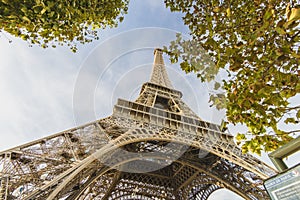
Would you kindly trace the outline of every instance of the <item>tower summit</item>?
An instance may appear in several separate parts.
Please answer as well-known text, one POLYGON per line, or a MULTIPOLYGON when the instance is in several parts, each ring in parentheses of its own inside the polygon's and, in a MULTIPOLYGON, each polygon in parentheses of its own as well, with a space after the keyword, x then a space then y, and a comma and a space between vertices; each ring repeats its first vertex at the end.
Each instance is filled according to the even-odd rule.
POLYGON ((246 199, 252 200, 269 199, 263 185, 263 180, 275 174, 274 170, 256 158, 248 154, 242 154, 241 150, 235 144, 232 136, 221 131, 218 125, 201 120, 181 99, 182 94, 173 88, 166 71, 161 50, 157 48, 154 52, 154 62, 150 81, 144 84, 138 97, 135 102, 119 99, 114 107, 112 115, 85 125, 68 130, 0 152, 0 200, 17 199, 48 199, 85 200, 94 199, 113 200, 118 199, 147 200, 153 199, 180 200, 193 199, 205 200, 215 191, 221 188, 226 188, 246 199))
POLYGON ((169 88, 173 88, 173 87, 168 77, 167 71, 166 71, 164 62, 163 57, 163 51, 160 49, 158 48, 154 50, 154 59, 152 71, 150 82, 155 84, 163 86, 169 88))

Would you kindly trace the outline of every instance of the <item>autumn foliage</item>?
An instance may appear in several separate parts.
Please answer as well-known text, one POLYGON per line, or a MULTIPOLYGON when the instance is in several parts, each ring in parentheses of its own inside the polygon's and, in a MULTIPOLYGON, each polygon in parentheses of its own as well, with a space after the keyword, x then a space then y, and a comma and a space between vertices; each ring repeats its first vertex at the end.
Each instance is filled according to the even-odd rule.
POLYGON ((249 151, 259 154, 263 151, 272 151, 284 144, 300 133, 300 104, 291 105, 290 100, 300 93, 300 51, 299 47, 300 37, 300 10, 299 5, 290 5, 290 1, 274 0, 238 0, 232 1, 226 0, 222 1, 216 0, 187 1, 183 0, 165 0, 166 5, 174 12, 178 11, 184 13, 183 21, 189 27, 192 40, 183 40, 181 35, 177 35, 177 40, 172 42, 165 50, 170 56, 172 62, 181 61, 181 67, 186 73, 193 72, 203 81, 212 81, 220 71, 226 72, 228 76, 221 81, 215 83, 215 89, 222 87, 223 92, 211 93, 210 100, 218 109, 226 108, 227 123, 236 124, 240 123, 248 126, 248 132, 238 134, 236 139, 242 146, 243 153, 249 151), (293 124, 292 129, 286 130, 280 128, 282 123, 293 124))
POLYGON ((58 44, 60 45, 67 44, 74 51, 76 51, 76 44, 90 42, 98 38, 96 28, 114 27, 123 20, 123 15, 127 13, 128 0, 115 0, 111 1, 103 0, 24 0, 0 0, 0 30, 3 30, 17 37, 19 37, 27 41, 31 44, 35 44, 45 48, 50 45, 54 47, 58 44))

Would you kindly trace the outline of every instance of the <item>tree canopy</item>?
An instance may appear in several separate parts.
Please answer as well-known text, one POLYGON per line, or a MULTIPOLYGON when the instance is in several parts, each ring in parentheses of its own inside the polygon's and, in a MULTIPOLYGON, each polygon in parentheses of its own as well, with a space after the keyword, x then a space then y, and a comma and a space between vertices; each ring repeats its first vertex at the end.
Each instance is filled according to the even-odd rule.
POLYGON ((184 13, 183 21, 189 28, 192 39, 184 41, 180 35, 165 50, 170 56, 172 62, 180 61, 181 69, 188 73, 193 71, 203 81, 212 81, 220 70, 227 71, 227 78, 215 83, 215 89, 222 87, 225 92, 216 92, 211 94, 210 101, 219 109, 226 108, 227 122, 235 124, 241 123, 248 127, 248 133, 239 133, 236 138, 242 145, 243 152, 251 151, 258 154, 262 151, 272 151, 291 140, 293 135, 300 133, 296 128, 289 130, 284 130, 279 126, 282 121, 287 124, 299 124, 300 118, 300 104, 291 106, 290 99, 300 93, 299 43, 300 33, 299 23, 300 19, 300 11, 299 6, 289 4, 289 1, 279 0, 237 0, 233 1, 227 0, 193 0, 165 0, 166 6, 175 11, 184 13))
POLYGON ((54 47, 58 44, 66 44, 70 46, 73 51, 76 51, 76 43, 86 43, 98 38, 96 28, 114 27, 123 20, 123 15, 126 14, 128 7, 128 0, 114 0, 110 1, 106 0, 40 0, 0 0, 0 30, 3 30, 17 37, 19 37, 27 41, 31 44, 36 44, 44 48, 48 47, 50 45, 54 47))
MULTIPOLYGON (((220 82, 215 82, 215 92, 211 94, 210 101, 219 109, 226 108, 227 123, 238 124, 245 124, 249 129, 247 133, 239 133, 236 138, 242 145, 243 152, 249 151, 260 154, 261 150, 271 151, 291 140, 293 135, 300 133, 300 129, 284 130, 280 127, 280 123, 299 125, 300 117, 300 104, 291 106, 290 100, 300 93, 299 45, 300 41, 300 7, 292 4, 285 0, 165 0, 165 4, 174 12, 180 12, 184 14, 183 21, 189 28, 192 38, 184 41, 180 35, 165 50, 170 56, 172 62, 180 61, 181 69, 188 73, 195 72, 201 81, 212 81, 221 70, 227 72, 227 77, 220 82), (220 87, 225 92, 217 92, 220 87)), ((31 0, 0 0, 0 29, 25 40, 32 44, 36 44, 44 48, 50 45, 54 47, 58 44, 68 44, 74 52, 78 43, 86 43, 98 38, 97 33, 97 28, 115 27, 127 12, 129 0, 31 0)))

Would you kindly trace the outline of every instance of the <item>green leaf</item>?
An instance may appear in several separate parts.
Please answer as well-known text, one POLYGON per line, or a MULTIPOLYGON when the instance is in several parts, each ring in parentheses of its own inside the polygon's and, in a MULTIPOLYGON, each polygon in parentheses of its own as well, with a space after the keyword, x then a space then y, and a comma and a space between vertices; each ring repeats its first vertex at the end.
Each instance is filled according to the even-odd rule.
POLYGON ((246 138, 245 134, 239 133, 238 133, 236 137, 237 142, 238 141, 245 140, 246 138))
POLYGON ((270 19, 270 16, 271 18, 274 12, 274 10, 272 9, 268 9, 264 15, 263 19, 264 17, 264 20, 266 20, 270 19))
POLYGON ((9 4, 10 2, 10 0, 0 0, 5 4, 9 4))
POLYGON ((221 86, 222 85, 218 82, 215 82, 214 87, 215 90, 218 90, 221 86))
POLYGON ((43 14, 48 10, 45 8, 43 8, 40 13, 43 14))
POLYGON ((282 28, 277 26, 275 29, 276 32, 282 35, 285 35, 286 33, 286 31, 282 28))
POLYGON ((30 37, 29 36, 24 34, 22 34, 21 37, 21 39, 26 40, 30 37))
POLYGON ((22 7, 21 10, 23 13, 27 13, 27 8, 26 7, 22 7))
MULTIPOLYGON (((98 39, 97 32, 92 30, 92 27, 97 28, 115 27, 123 19, 123 15, 127 12, 128 4, 128 0, 94 1, 87 0, 75 1, 35 0, 29 1, 11 0, 13 1, 1 0, 0 6, 1 14, 1 19, 6 22, 1 24, 1 29, 13 35, 28 41, 31 44, 36 44, 43 48, 47 48, 49 45, 42 45, 46 41, 53 47, 58 44, 62 45, 75 46, 79 43, 83 44, 98 39)), ((76 51, 73 47, 71 50, 76 51)))
MULTIPOLYGON (((285 17, 286 5, 269 1, 237 1, 223 2, 220 7, 219 1, 202 0, 199 4, 181 0, 165 0, 166 5, 173 11, 180 11, 184 15, 183 20, 190 30, 191 39, 185 41, 181 39, 173 41, 168 48, 168 52, 177 52, 169 57, 173 61, 183 60, 180 67, 186 72, 194 72, 201 81, 215 81, 213 75, 226 71, 228 77, 222 79, 225 91, 225 104, 220 103, 224 101, 214 95, 210 95, 210 100, 216 108, 220 108, 222 104, 226 106, 226 116, 228 121, 233 124, 240 123, 248 127, 249 141, 245 141, 242 147, 243 152, 250 151, 259 154, 264 150, 273 150, 283 144, 282 140, 287 140, 287 132, 277 129, 281 119, 286 119, 289 124, 296 121, 289 119, 295 112, 289 109, 290 99, 300 93, 299 71, 299 52, 296 47, 299 40, 299 21, 287 22, 285 17), (204 54, 209 56, 210 63, 205 61, 204 54), (261 137, 269 134, 273 135, 270 137, 261 137), (204 53, 198 50, 204 48, 204 53), (201 60, 200 64, 196 64, 198 60, 201 60)), ((295 10, 293 14, 286 17, 298 18, 300 14, 295 10)), ((239 134, 237 138, 242 141, 245 137, 239 134)), ((219 84, 214 84, 215 89, 220 88, 219 84)))
POLYGON ((288 118, 283 121, 287 124, 290 123, 296 124, 298 122, 293 118, 288 118))
POLYGON ((24 21, 31 22, 31 21, 28 17, 24 16, 22 18, 24 21))

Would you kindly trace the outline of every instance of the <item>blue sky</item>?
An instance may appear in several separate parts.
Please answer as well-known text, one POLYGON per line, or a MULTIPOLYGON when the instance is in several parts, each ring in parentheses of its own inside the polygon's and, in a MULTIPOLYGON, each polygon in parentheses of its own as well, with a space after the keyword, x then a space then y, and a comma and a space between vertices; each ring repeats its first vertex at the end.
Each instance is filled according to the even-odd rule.
MULTIPOLYGON (((73 127, 110 115, 117 98, 122 98, 134 100, 138 93, 141 84, 149 80, 153 58, 153 49, 165 45, 174 38, 177 31, 187 35, 188 29, 183 24, 180 14, 171 12, 165 8, 162 0, 131 0, 129 11, 124 20, 117 28, 100 31, 100 40, 89 44, 78 46, 78 52, 74 54, 66 47, 43 49, 39 47, 29 47, 27 43, 6 33, 6 36, 14 41, 10 44, 3 34, 0 39, 0 57, 1 61, 0 70, 0 151, 73 127)), ((201 84, 193 75, 187 75, 182 72, 177 65, 170 65, 166 56, 165 58, 168 72, 174 87, 183 92, 185 102, 203 119, 217 123, 224 117, 224 112, 217 111, 209 107, 208 100, 208 91, 210 87, 205 84, 201 84)), ((220 190, 211 195, 210 199, 229 199, 242 199, 229 191, 220 190)), ((265 154, 264 161, 270 163, 265 154)))

